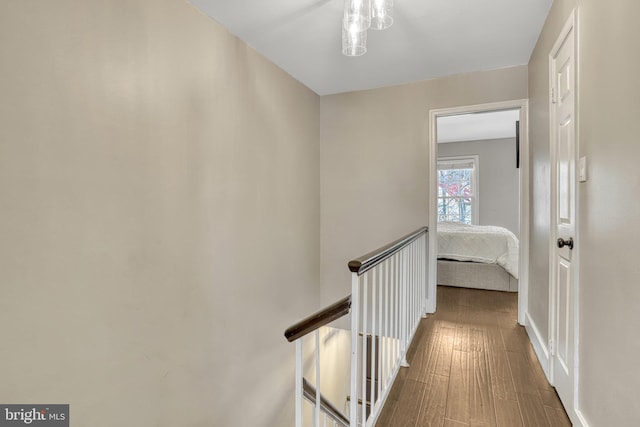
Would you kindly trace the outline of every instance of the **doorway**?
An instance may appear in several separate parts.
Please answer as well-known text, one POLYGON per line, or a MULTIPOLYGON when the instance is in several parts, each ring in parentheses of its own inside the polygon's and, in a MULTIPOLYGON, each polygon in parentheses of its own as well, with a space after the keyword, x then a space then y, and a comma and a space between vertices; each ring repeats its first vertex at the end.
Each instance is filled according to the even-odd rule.
POLYGON ((528 289, 528 258, 529 236, 529 185, 528 130, 528 101, 527 99, 432 110, 429 116, 430 131, 429 146, 429 228, 430 232, 429 245, 429 264, 428 297, 427 304, 429 312, 435 312, 437 301, 437 258, 438 246, 436 229, 437 230, 438 207, 437 164, 438 118, 477 113, 483 113, 496 111, 519 110, 519 167, 520 173, 519 192, 520 196, 519 205, 519 255, 518 268, 519 274, 518 297, 518 322, 524 326, 527 303, 528 289))

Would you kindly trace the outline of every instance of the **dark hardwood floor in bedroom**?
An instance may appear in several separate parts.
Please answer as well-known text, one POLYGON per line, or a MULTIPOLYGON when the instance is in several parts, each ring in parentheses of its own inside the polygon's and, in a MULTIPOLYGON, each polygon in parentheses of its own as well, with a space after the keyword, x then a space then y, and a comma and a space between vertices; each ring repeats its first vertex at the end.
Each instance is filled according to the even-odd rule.
POLYGON ((408 354, 409 368, 402 368, 377 423, 377 427, 426 426, 460 427, 486 426, 509 427, 528 426, 572 426, 554 389, 547 381, 523 327, 517 325, 517 294, 513 293, 438 286, 438 312, 421 321, 408 354))

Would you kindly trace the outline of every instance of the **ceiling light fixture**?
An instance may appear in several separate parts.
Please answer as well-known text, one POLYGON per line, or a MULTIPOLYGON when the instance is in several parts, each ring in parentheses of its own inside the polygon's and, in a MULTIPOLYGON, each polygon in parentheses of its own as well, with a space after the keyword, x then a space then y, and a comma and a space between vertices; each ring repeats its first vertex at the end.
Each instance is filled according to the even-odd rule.
POLYGON ((344 0, 344 10, 342 34, 342 53, 347 56, 360 56, 367 52, 367 29, 383 30, 391 26, 393 22, 393 0, 344 0))
POLYGON ((367 49, 367 31, 358 31, 357 27, 355 25, 349 30, 342 28, 342 53, 347 56, 360 56, 366 53, 367 49))
POLYGON ((372 9, 371 28, 377 30, 383 30, 390 27, 393 22, 393 0, 372 0, 372 9))

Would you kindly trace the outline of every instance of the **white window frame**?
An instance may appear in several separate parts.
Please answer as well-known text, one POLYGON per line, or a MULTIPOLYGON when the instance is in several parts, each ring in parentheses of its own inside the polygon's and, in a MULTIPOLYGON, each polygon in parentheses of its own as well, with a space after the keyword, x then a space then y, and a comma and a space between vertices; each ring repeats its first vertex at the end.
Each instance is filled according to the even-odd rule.
MULTIPOLYGON (((473 163, 473 172, 471 177, 472 201, 472 214, 471 223, 475 225, 479 224, 479 204, 480 200, 479 193, 479 155, 467 155, 463 156, 437 157, 437 166, 436 179, 439 180, 439 175, 437 172, 441 170, 441 164, 445 164, 449 166, 449 168, 458 164, 462 166, 468 165, 469 163, 473 163)), ((436 194, 436 206, 439 206, 438 202, 441 197, 436 194)), ((436 187, 439 185, 436 182, 436 187)))

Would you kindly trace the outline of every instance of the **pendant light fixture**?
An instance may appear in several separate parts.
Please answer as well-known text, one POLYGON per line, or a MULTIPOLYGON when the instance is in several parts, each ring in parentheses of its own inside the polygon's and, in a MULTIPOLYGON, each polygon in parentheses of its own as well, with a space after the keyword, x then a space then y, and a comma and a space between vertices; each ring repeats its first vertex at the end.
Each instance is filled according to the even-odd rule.
POLYGON ((370 27, 371 21, 371 0, 345 0, 344 7, 343 28, 349 31, 365 31, 370 27))
POLYGON ((344 12, 342 30, 342 53, 347 56, 360 56, 367 52, 367 29, 384 30, 393 24, 393 0, 344 0, 344 12))
POLYGON ((366 53, 367 49, 367 31, 358 31, 357 27, 355 25, 349 30, 342 28, 342 53, 347 56, 360 56, 366 53))
POLYGON ((372 13, 371 24, 371 28, 377 30, 383 30, 391 26, 393 22, 393 0, 372 0, 372 8, 371 6, 372 13))

